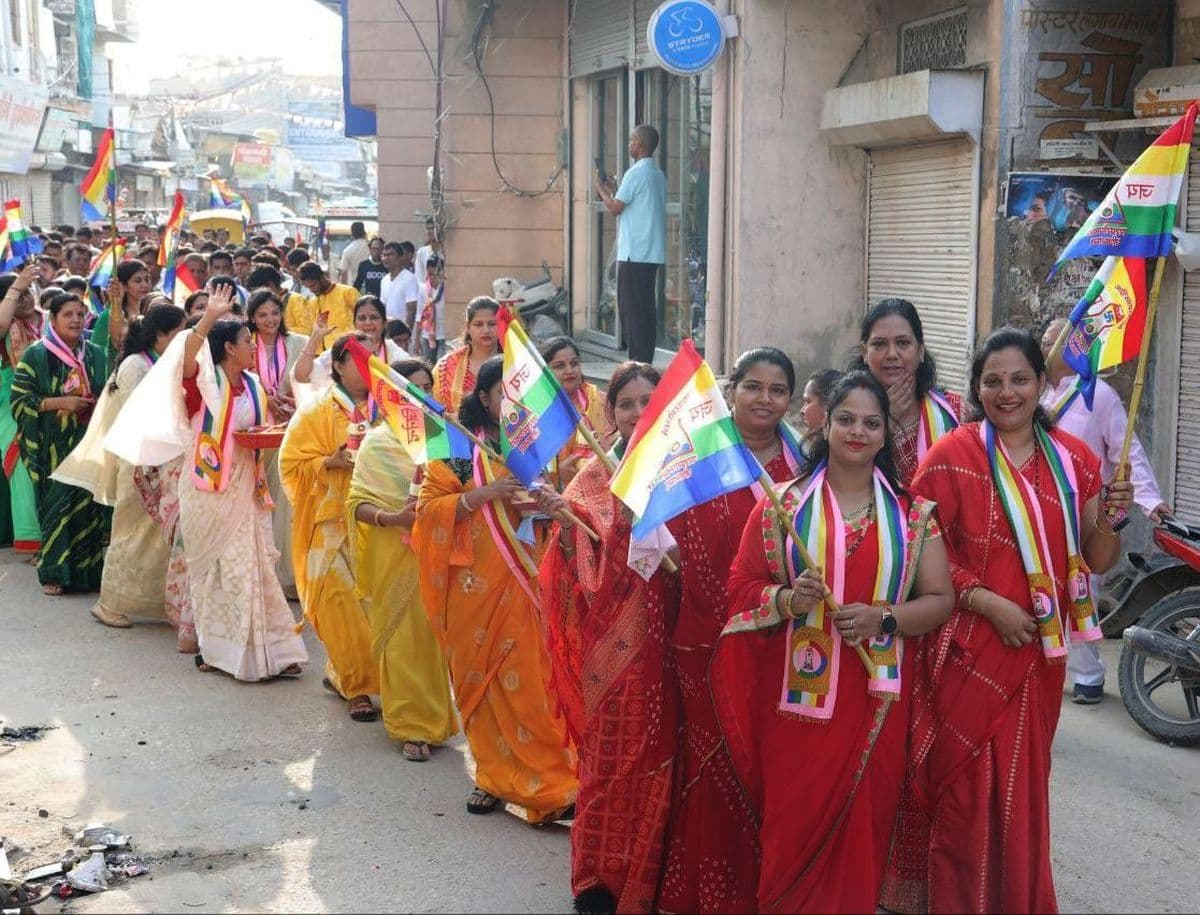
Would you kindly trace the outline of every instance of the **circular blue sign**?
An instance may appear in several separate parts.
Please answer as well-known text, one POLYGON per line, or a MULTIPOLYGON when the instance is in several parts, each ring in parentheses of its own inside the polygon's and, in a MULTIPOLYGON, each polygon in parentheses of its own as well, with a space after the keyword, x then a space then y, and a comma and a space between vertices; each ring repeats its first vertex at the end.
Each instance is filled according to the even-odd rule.
POLYGON ((722 19, 711 5, 703 0, 667 0, 653 14, 648 25, 647 34, 648 45, 664 69, 679 76, 691 76, 702 72, 714 64, 722 53, 726 38, 722 19))

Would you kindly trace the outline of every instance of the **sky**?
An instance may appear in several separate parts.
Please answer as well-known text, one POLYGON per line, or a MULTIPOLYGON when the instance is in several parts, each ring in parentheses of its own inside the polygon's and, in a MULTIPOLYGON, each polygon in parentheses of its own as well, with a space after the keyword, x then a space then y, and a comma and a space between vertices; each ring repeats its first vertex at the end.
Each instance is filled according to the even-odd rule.
POLYGON ((173 0, 142 0, 137 5, 139 39, 136 44, 110 45, 118 91, 129 91, 137 81, 180 74, 178 55, 210 53, 231 58, 280 57, 286 72, 297 74, 341 74, 341 22, 338 16, 314 0, 206 0, 198 5, 181 4, 173 0))

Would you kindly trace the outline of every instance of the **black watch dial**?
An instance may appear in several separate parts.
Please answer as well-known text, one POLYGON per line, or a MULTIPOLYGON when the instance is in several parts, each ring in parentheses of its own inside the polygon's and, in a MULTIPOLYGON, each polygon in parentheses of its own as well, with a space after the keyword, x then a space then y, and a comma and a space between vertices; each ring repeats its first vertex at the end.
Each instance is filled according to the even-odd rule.
POLYGON ((893 635, 898 629, 898 620, 890 613, 885 613, 881 621, 881 630, 884 635, 893 635))

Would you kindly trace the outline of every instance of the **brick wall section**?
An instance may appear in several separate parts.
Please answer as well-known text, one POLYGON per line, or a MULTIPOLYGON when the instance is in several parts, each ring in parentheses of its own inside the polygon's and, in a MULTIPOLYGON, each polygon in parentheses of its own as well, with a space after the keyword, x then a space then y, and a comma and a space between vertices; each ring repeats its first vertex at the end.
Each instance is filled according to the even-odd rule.
MULTIPOLYGON (((441 158, 446 194, 448 289, 447 334, 460 330, 462 306, 475 295, 491 293, 491 281, 498 276, 535 277, 544 259, 561 283, 564 248, 564 173, 548 195, 525 199, 503 190, 491 157, 491 119, 485 90, 475 71, 470 39, 479 13, 478 0, 448 0, 444 48, 444 109, 441 158)), ((432 163, 435 93, 433 74, 413 30, 393 0, 349 0, 351 101, 375 108, 377 117, 380 224, 384 238, 423 241, 423 215, 431 210, 427 186, 428 169, 432 163)), ((496 101, 496 152, 501 168, 511 183, 524 190, 541 190, 557 167, 559 135, 566 128, 563 101, 563 5, 551 0, 508 0, 497 7, 486 41, 483 67, 496 101)), ((435 0, 404 0, 432 54, 436 51, 435 0)))

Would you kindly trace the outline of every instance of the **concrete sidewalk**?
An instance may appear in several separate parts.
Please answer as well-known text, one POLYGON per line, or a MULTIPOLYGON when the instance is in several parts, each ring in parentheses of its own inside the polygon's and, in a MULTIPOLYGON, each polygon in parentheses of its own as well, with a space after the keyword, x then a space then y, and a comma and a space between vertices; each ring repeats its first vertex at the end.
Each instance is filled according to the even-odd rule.
MULTIPOLYGON (((324 654, 308 629, 311 662, 301 681, 248 685, 194 670, 191 657, 175 654, 173 632, 164 625, 107 630, 88 616, 93 597, 43 598, 32 569, 0 550, 0 717, 5 725, 56 724, 43 740, 0 750, 0 834, 35 853, 14 863, 16 872, 53 860, 66 846, 62 825, 99 819, 134 835, 136 850, 160 859, 150 874, 112 892, 69 902, 72 912, 416 911, 563 912, 570 910, 568 830, 534 830, 512 815, 469 816, 463 806, 471 784, 469 757, 461 737, 426 764, 406 763, 379 724, 355 724, 320 683, 324 654)), ((1200 751, 1172 749, 1149 740, 1130 720, 1117 698, 1114 693, 1098 709, 1066 705, 1055 748, 1054 797, 1055 869, 1063 911, 1188 911, 1196 908, 1195 866, 1200 859, 1200 751)), ((39 910, 60 911, 55 900, 39 910)))

